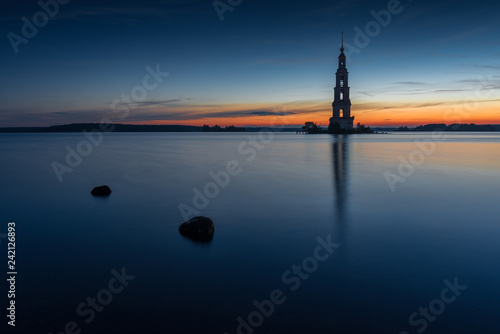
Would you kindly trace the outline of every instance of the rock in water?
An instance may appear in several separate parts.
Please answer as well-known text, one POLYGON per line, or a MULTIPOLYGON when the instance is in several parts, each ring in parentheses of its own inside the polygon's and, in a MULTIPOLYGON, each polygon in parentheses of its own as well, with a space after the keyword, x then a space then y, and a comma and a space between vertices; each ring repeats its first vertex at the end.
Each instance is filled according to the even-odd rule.
POLYGON ((107 195, 111 194, 111 189, 106 185, 102 185, 104 186, 95 187, 91 192, 92 195, 97 196, 109 196, 107 195))
POLYGON ((191 219, 187 221, 180 225, 179 231, 182 235, 197 241, 209 241, 213 239, 214 229, 214 225, 212 219, 205 217, 199 216, 191 219))

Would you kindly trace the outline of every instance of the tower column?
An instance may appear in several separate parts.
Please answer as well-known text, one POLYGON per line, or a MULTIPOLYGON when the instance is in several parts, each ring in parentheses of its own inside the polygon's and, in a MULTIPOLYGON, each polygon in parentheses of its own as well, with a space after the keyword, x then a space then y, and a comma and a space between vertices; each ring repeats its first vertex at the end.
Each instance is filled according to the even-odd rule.
POLYGON ((351 110, 350 91, 348 77, 349 74, 346 65, 346 57, 344 53, 343 40, 343 31, 342 34, 342 42, 340 50, 341 52, 338 58, 338 69, 336 73, 336 83, 334 89, 334 100, 332 104, 332 117, 330 120, 331 127, 337 128, 348 131, 353 129, 353 125, 354 117, 351 117, 351 110))

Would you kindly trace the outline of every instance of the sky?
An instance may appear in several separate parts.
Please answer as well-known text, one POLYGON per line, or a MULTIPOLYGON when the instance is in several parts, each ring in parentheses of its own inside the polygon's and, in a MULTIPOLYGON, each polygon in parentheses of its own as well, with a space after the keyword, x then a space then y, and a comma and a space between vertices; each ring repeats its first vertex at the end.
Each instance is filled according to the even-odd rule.
POLYGON ((125 124, 161 124, 261 126, 303 124, 310 120, 326 127, 332 112, 331 107, 342 31, 347 55, 352 108, 355 121, 371 126, 410 126, 432 123, 453 123, 500 124, 500 5, 498 1, 358 0, 343 1, 227 0, 96 1, 92 0, 3 0, 0 18, 1 39, 0 46, 0 127, 23 126, 45 126, 73 123, 96 123, 106 119, 125 124))

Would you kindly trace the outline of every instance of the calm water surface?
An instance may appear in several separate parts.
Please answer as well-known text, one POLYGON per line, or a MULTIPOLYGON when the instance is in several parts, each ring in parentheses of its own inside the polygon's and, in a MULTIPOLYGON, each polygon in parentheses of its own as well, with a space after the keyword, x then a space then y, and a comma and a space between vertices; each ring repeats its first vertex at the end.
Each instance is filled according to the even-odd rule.
MULTIPOLYGON (((500 311, 500 135, 491 133, 455 133, 430 145, 432 154, 420 153, 416 141, 432 140, 431 133, 343 136, 278 134, 268 143, 260 142, 254 160, 247 134, 106 134, 102 144, 59 182, 50 164, 54 161, 65 163, 67 145, 75 149, 84 136, 80 134, 0 134, 1 165, 0 198, 0 233, 6 233, 8 220, 17 222, 17 315, 15 333, 61 333, 68 322, 74 321, 82 333, 238 333, 238 317, 259 325, 253 333, 419 333, 499 333, 497 318, 500 311), (202 190, 211 180, 209 173, 226 170, 227 162, 235 160, 242 168, 200 213, 213 219, 217 229, 211 243, 195 243, 179 235, 177 228, 184 220, 178 208, 181 203, 193 206, 194 189, 202 190), (91 319, 76 313, 77 306, 108 288, 112 269, 136 277, 91 319), (259 318, 253 301, 267 300, 276 288, 282 292, 281 302, 269 317, 259 318), (319 238, 341 244, 325 261, 313 261, 319 238), (114 190, 109 198, 93 198, 89 190, 105 183, 114 190), (446 279, 451 283, 468 286, 456 295, 449 289, 444 292, 449 304, 441 301, 446 279), (413 172, 399 165, 411 159, 418 165, 413 172), (385 176, 398 176, 392 191, 385 176), (294 273, 292 267, 306 264, 308 270, 294 273), (427 318, 418 309, 430 308, 427 318)), ((6 288, 2 283, 2 308, 7 307, 6 288)), ((7 240, 1 239, 3 251, 7 240)))

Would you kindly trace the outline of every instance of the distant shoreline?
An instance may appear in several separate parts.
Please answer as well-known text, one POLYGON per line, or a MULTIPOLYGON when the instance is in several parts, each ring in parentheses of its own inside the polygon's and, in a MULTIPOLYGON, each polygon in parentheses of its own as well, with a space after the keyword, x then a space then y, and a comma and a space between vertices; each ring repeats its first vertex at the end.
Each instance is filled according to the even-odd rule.
MULTIPOLYGON (((117 132, 203 132, 207 133, 212 132, 257 132, 266 127, 237 127, 231 126, 221 127, 216 125, 211 127, 207 125, 203 126, 175 125, 144 125, 122 124, 107 124, 104 130, 100 123, 80 123, 76 124, 70 124, 45 127, 8 127, 0 128, 0 133, 70 133, 86 131, 117 132)), ((279 130, 288 132, 294 132, 300 128, 287 128, 279 130)))
MULTIPOLYGON (((144 125, 122 124, 109 124, 107 130, 103 130, 99 123, 78 123, 74 124, 59 125, 44 127, 4 127, 0 128, 0 133, 72 133, 86 131, 117 132, 140 132, 144 133, 149 132, 202 132, 206 133, 213 132, 217 133, 226 132, 257 132, 268 128, 264 127, 237 127, 231 126, 221 127, 216 125, 212 127, 208 126, 172 125, 144 125)), ((433 124, 421 125, 414 128, 405 127, 373 127, 372 129, 377 132, 431 132, 437 130, 463 132, 496 132, 500 131, 500 124, 484 125, 477 125, 472 123, 470 124, 433 124)), ((279 132, 295 132, 303 130, 299 127, 292 127, 288 128, 280 128, 279 132)))

